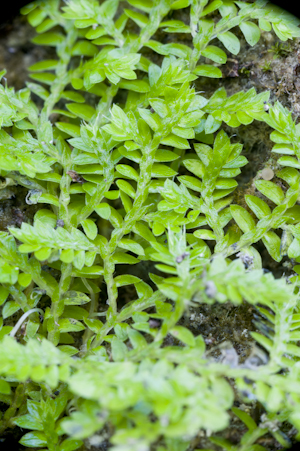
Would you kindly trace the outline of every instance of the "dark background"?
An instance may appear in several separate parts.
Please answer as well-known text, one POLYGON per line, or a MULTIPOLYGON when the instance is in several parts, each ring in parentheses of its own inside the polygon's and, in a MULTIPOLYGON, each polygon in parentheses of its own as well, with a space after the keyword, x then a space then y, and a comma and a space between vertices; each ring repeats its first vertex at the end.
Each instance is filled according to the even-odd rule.
MULTIPOLYGON (((30 0, 8 0, 4 1, 2 0, 3 4, 3 8, 1 8, 0 23, 4 23, 11 20, 14 16, 18 15, 19 11, 21 7, 26 5, 26 4, 30 3, 30 0)), ((281 7, 290 12, 296 16, 300 18, 300 7, 299 0, 274 0, 271 2, 281 7)))
POLYGON ((2 5, 0 17, 0 25, 2 25, 10 21, 16 16, 18 15, 21 8, 26 5, 30 3, 30 0, 5 0, 7 1, 2 0, 1 3, 2 5))
POLYGON ((275 4, 281 7, 287 11, 291 13, 297 17, 300 18, 300 5, 299 0, 273 0, 271 3, 275 4))

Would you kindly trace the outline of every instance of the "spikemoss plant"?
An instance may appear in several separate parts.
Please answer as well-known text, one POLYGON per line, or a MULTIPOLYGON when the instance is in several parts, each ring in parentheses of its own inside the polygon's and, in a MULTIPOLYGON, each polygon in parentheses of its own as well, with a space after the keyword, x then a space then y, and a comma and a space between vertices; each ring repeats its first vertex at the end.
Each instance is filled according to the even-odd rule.
POLYGON ((227 0, 127 0, 127 6, 117 0, 70 0, 61 5, 59 0, 34 1, 21 10, 38 32, 34 44, 55 47, 57 58, 33 64, 26 88, 16 92, 2 81, 0 88, 0 174, 5 183, 27 187, 27 204, 42 204, 32 222, 0 232, 0 301, 2 306, 0 364, 1 435, 8 428, 20 427, 25 433, 19 442, 26 447, 51 451, 71 451, 99 444, 107 438, 114 451, 182 451, 195 448, 195 437, 206 434, 215 450, 265 451, 256 441, 269 433, 285 448, 290 442, 280 427, 293 428, 296 439, 300 437, 300 319, 298 290, 300 266, 294 265, 294 277, 277 279, 263 271, 261 256, 255 246, 261 239, 272 259, 278 262, 284 257, 300 263, 300 130, 289 111, 279 103, 268 104, 269 92, 257 94, 254 88, 228 97, 223 86, 209 98, 196 91, 198 77, 220 78, 228 53, 239 54, 240 42, 236 34, 238 27, 251 47, 259 41, 260 30, 273 31, 283 41, 300 36, 299 20, 263 0, 252 3, 227 0), (246 302, 256 306, 260 318, 261 333, 253 332, 251 337, 266 351, 259 363, 256 351, 241 363, 233 349, 217 343, 224 359, 216 359, 206 349, 202 335, 195 336, 180 321, 189 306, 229 302, 237 305, 246 302), (275 181, 255 180, 256 195, 246 195, 244 206, 233 204, 233 193, 238 185, 236 178, 247 164, 241 144, 232 142, 221 126, 250 125, 254 120, 266 122, 272 130, 273 152, 279 155, 275 181), (234 414, 249 429, 235 446, 223 438, 234 414), (247 404, 260 403, 266 413, 257 422, 244 410, 233 406, 236 398, 247 404), (157 41, 158 32, 185 36, 190 45, 157 41), (131 284, 135 289, 132 299, 120 302, 120 289, 131 284), (150 269, 143 279, 139 271, 128 271, 129 264, 150 269), (183 10, 185 21, 172 18, 177 10, 183 10), (179 346, 168 346, 170 335, 179 342, 179 346))

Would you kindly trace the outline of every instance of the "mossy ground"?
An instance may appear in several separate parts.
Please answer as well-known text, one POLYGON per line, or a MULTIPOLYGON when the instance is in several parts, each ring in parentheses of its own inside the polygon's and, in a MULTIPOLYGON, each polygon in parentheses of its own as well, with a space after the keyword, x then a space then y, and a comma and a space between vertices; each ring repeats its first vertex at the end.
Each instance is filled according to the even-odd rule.
MULTIPOLYGON (((278 48, 278 39, 271 33, 263 32, 261 40, 254 48, 250 47, 237 30, 241 44, 241 50, 238 56, 229 55, 228 63, 222 67, 223 79, 200 78, 196 84, 197 91, 204 91, 204 95, 209 98, 219 86, 224 86, 229 96, 241 90, 247 90, 253 87, 259 92, 271 90, 270 102, 278 100, 292 111, 296 119, 300 116, 300 40, 293 40, 286 49, 276 54, 270 50, 278 48)), ((208 350, 212 350, 212 357, 217 359, 224 358, 216 346, 223 342, 231 343, 240 362, 247 358, 253 349, 250 332, 257 329, 254 323, 255 309, 248 305, 236 307, 228 303, 224 305, 216 304, 212 306, 205 305, 190 309, 182 320, 183 324, 196 334, 203 334, 208 350)), ((7 84, 18 89, 23 87, 27 78, 27 68, 35 62, 54 56, 51 48, 38 47, 29 42, 35 31, 26 23, 26 18, 19 17, 0 30, 0 69, 7 68, 7 84)), ((234 141, 243 143, 244 147, 243 153, 249 161, 238 178, 239 186, 235 195, 235 203, 239 203, 246 207, 243 201, 245 193, 254 193, 255 189, 253 179, 262 177, 262 171, 267 167, 276 173, 276 159, 272 158, 270 152, 272 145, 269 139, 269 127, 265 124, 254 121, 250 126, 241 126, 237 129, 224 128, 234 141)), ((25 201, 27 190, 19 186, 10 186, 0 191, 0 230, 6 230, 8 226, 20 226, 22 221, 30 223, 37 209, 35 205, 27 205, 25 201)), ((289 270, 284 261, 275 263, 259 243, 255 246, 261 252, 264 268, 273 272, 276 277, 287 275, 289 270)), ((233 418, 231 427, 221 433, 223 437, 237 444, 246 429, 239 420, 233 418)), ((250 407, 237 399, 236 405, 245 410, 259 423, 262 411, 259 405, 250 407)), ((190 449, 201 448, 214 448, 205 435, 200 434, 192 443, 190 449)), ((281 449, 271 436, 264 436, 259 443, 270 450, 281 449)), ((86 441, 86 450, 102 450, 110 448, 107 440, 98 445, 86 441)), ((123 289, 121 303, 124 304, 132 299, 134 289, 123 289)), ((153 38, 164 43, 169 42, 170 37, 160 32, 153 38)), ((147 274, 148 269, 143 262, 135 268, 135 272, 147 274)), ((186 35, 177 34, 176 41, 189 45, 186 35)), ((180 14, 180 20, 188 20, 183 11, 174 12, 172 18, 176 20, 176 15, 180 14)), ((5 440, 5 445, 9 445, 8 441, 13 437, 18 441, 19 437, 17 427, 12 437, 5 440)), ((151 51, 145 49, 145 56, 151 58, 151 51)), ((177 344, 174 338, 170 337, 168 344, 177 344)), ((155 62, 159 63, 159 56, 155 55, 155 62)), ((23 446, 17 445, 21 451, 23 446)), ((120 265, 119 272, 123 271, 120 265)))

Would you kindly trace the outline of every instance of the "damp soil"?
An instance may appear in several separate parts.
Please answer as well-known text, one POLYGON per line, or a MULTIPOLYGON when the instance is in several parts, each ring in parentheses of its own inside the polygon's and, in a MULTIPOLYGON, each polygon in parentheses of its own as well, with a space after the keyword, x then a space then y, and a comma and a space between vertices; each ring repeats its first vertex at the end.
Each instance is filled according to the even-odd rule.
MULTIPOLYGON (((238 56, 228 55, 228 63, 221 67, 223 74, 221 79, 202 78, 195 83, 196 91, 204 91, 203 96, 210 97, 219 87, 224 86, 229 96, 239 91, 254 87, 258 93, 269 89, 271 104, 278 100, 292 112, 294 118, 298 121, 300 116, 300 40, 296 39, 282 45, 274 34, 263 32, 260 42, 253 48, 247 44, 237 28, 235 31, 241 41, 241 50, 238 56)), ((222 357, 217 347, 222 343, 227 343, 227 349, 233 349, 240 364, 254 351, 250 333, 258 329, 255 307, 244 304, 238 307, 228 304, 203 305, 191 308, 180 321, 196 335, 202 334, 208 350, 217 360, 222 357)), ((23 17, 18 17, 10 23, 0 28, 0 70, 6 68, 7 72, 6 77, 8 85, 17 90, 23 88, 28 80, 27 70, 29 66, 43 59, 53 57, 53 49, 36 46, 29 41, 36 34, 23 17)), ((250 125, 233 129, 224 125, 224 129, 232 138, 232 142, 243 142, 243 153, 249 161, 238 177, 239 187, 236 191, 234 202, 246 207, 243 199, 245 194, 259 194, 255 189, 254 180, 263 176, 264 172, 267 168, 272 176, 277 170, 276 158, 271 155, 272 144, 269 138, 270 128, 265 124, 255 121, 250 125)), ((11 185, 0 179, 0 231, 6 231, 9 226, 19 227, 23 221, 31 223, 38 206, 26 204, 27 189, 22 187, 11 185)), ((264 269, 273 273, 276 278, 289 275, 291 270, 287 261, 276 263, 271 259, 261 243, 254 245, 261 252, 264 269)), ((232 418, 230 427, 221 433, 223 437, 237 445, 246 429, 237 418, 232 418)), ((101 450, 105 451, 109 449, 109 431, 105 431, 99 435, 85 441, 85 450, 101 450)), ((23 433, 18 427, 0 438, 0 443, 7 449, 26 450, 18 442, 23 433)), ((192 45, 186 34, 170 35, 160 30, 153 38, 163 43, 176 42, 192 45)), ((246 411, 259 423, 264 410, 258 405, 246 405, 237 396, 235 405, 246 411)), ((201 432, 191 444, 190 449, 202 448, 217 449, 209 440, 207 436, 201 432)), ((265 436, 258 443, 271 451, 283 448, 270 436, 265 436)), ((131 269, 134 274, 148 280, 149 268, 142 262, 131 269)), ((124 305, 135 297, 134 289, 124 287, 120 294, 120 302, 124 305)), ((188 17, 184 11, 173 11, 166 19, 179 19, 188 22, 188 17)), ((147 49, 144 54, 158 64, 161 57, 154 55, 147 49)), ((173 337, 168 337, 166 344, 180 345, 173 337)), ((105 290, 100 294, 100 305, 105 302, 105 290)), ((289 437, 294 432, 287 426, 285 432, 289 437)), ((120 272, 129 270, 121 265, 117 268, 120 272)), ((76 344, 80 345, 80 335, 76 336, 76 344)), ((220 42, 211 43, 220 46, 220 42)), ((5 407, 0 404, 0 411, 5 407)), ((275 174, 271 180, 276 181, 275 174)))

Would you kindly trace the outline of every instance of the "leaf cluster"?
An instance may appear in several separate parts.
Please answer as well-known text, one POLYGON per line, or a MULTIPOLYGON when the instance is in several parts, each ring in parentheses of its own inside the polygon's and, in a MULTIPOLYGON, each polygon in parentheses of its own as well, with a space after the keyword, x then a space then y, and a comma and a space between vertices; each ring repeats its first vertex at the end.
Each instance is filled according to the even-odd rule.
POLYGON ((15 426, 28 430, 19 442, 24 446, 50 451, 73 451, 103 440, 100 434, 109 431, 109 441, 114 451, 185 451, 202 430, 211 438, 212 446, 235 451, 261 451, 265 448, 256 442, 269 432, 284 447, 290 442, 280 429, 283 422, 297 429, 296 438, 300 438, 299 325, 300 255, 300 208, 298 204, 300 180, 300 129, 289 111, 278 102, 269 105, 269 92, 257 94, 254 88, 228 96, 223 86, 210 97, 195 88, 199 77, 220 78, 228 56, 241 50, 236 31, 238 26, 250 47, 259 42, 261 31, 273 31, 281 41, 300 37, 299 20, 263 0, 250 3, 230 0, 127 0, 127 8, 117 0, 48 0, 32 1, 21 11, 36 30, 33 44, 55 47, 56 58, 40 61, 30 67, 30 82, 18 93, 4 83, 5 71, 1 72, 0 97, 0 173, 2 190, 9 183, 27 188, 26 204, 39 206, 32 221, 0 232, 0 303, 2 310, 0 325, 0 401, 7 406, 0 421, 0 432, 15 426), (191 305, 223 303, 249 303, 257 310, 256 331, 250 333, 254 351, 242 363, 230 343, 217 343, 214 350, 208 348, 201 334, 195 336, 183 321, 191 305), (241 143, 232 143, 222 124, 235 128, 259 120, 269 126, 279 169, 273 182, 256 178, 254 194, 244 196, 243 205, 234 202, 237 178, 247 164, 241 143), (264 262, 256 244, 261 241, 274 261, 290 258, 293 277, 276 279, 263 271, 264 262), (248 428, 238 446, 212 434, 225 433, 234 414, 248 428), (235 404, 259 402, 265 413, 259 424, 235 404), (168 35, 184 34, 189 45, 173 42, 168 35), (177 10, 184 10, 190 20, 186 22, 174 18, 177 10), (31 93, 43 99, 40 108, 31 98, 31 93), (155 41, 158 31, 168 40, 155 41), (223 358, 212 357, 217 350, 223 358))

